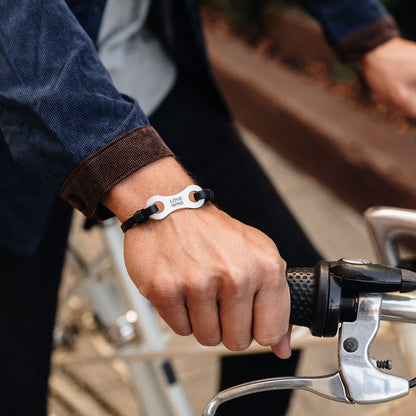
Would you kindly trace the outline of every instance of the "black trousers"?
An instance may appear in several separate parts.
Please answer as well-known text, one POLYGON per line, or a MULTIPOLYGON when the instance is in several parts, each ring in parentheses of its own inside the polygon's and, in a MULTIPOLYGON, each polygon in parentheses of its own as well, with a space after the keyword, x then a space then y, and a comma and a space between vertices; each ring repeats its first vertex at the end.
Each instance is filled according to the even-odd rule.
MULTIPOLYGON (((215 191, 217 204, 232 216, 263 231, 275 241, 282 256, 290 266, 312 266, 319 260, 319 256, 306 238, 262 171, 240 140, 234 128, 217 108, 198 93, 196 88, 191 84, 179 79, 171 92, 151 118, 151 123, 175 153, 180 161, 202 186, 211 188, 215 191)), ((0 308, 0 369, 4 382, 0 394, 0 416, 46 416, 46 397, 52 334, 56 305, 56 296, 59 284, 71 213, 71 209, 61 201, 57 200, 51 214, 40 245, 33 256, 20 256, 0 249, 2 284, 0 308)), ((252 355, 222 358, 221 388, 258 378, 293 374, 299 354, 295 352, 290 360, 280 360, 272 354, 252 355)), ((218 415, 284 415, 290 396, 288 391, 261 394, 237 400, 220 408, 218 415)))
POLYGON ((72 209, 64 201, 57 199, 51 213, 42 239, 35 253, 29 256, 19 255, 0 249, 1 298, 0 305, 0 372, 2 380, 0 391, 0 416, 46 416, 46 401, 53 327, 55 315, 57 293, 59 286, 72 209))

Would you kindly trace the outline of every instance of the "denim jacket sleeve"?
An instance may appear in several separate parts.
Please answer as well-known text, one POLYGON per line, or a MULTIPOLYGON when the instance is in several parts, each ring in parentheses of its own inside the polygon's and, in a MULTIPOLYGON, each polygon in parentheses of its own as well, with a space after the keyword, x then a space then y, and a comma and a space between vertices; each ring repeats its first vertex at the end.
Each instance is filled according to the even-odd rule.
POLYGON ((110 77, 100 62, 93 44, 63 0, 1 0, 0 9, 0 128, 15 160, 39 173, 51 187, 74 206, 89 216, 95 215, 101 197, 115 184, 143 166, 171 153, 152 127, 136 101, 119 93, 113 85, 110 77))
POLYGON ((315 18, 319 21, 322 26, 329 43, 333 45, 342 60, 348 61, 352 61, 360 58, 366 53, 390 39, 399 36, 399 31, 393 18, 389 15, 384 7, 379 0, 300 0, 304 8, 315 18))

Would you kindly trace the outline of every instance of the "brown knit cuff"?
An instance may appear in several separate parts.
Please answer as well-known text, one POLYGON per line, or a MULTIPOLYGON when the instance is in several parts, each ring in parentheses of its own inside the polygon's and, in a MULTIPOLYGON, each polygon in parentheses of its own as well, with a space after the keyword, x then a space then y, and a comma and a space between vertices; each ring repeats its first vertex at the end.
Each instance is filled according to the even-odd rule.
POLYGON ((363 57, 363 55, 391 39, 400 36, 400 32, 394 20, 390 15, 377 21, 358 32, 342 40, 342 41, 335 45, 335 49, 342 60, 348 62, 355 61, 363 57))
POLYGON ((171 151, 162 140, 156 131, 150 126, 142 126, 121 135, 82 161, 71 173, 62 186, 60 196, 73 206, 89 217, 96 215, 100 218, 107 217, 109 212, 99 203, 103 196, 115 185, 139 169, 152 162, 167 156, 174 156, 171 151))

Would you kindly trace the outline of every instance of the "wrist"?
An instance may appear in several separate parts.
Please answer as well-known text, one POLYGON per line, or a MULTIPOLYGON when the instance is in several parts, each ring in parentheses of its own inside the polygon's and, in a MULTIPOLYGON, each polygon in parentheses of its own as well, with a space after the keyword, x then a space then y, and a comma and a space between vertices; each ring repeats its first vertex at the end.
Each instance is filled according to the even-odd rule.
POLYGON ((214 200, 214 194, 212 190, 204 189, 197 185, 190 185, 180 192, 174 195, 155 195, 148 200, 146 204, 146 208, 139 209, 132 216, 122 223, 121 228, 124 233, 133 226, 142 224, 147 222, 150 218, 154 220, 162 220, 174 212, 185 208, 192 209, 201 208, 205 202, 214 200))
POLYGON ((113 187, 103 198, 102 203, 114 213, 122 223, 138 210, 144 208, 148 199, 154 195, 172 195, 178 193, 188 186, 194 183, 193 179, 189 176, 179 163, 173 157, 167 157, 151 163, 137 171, 113 187))
POLYGON ((376 67, 384 62, 389 60, 400 50, 402 46, 406 41, 398 36, 394 38, 390 39, 374 48, 363 55, 359 62, 362 68, 370 67, 371 66, 376 67))

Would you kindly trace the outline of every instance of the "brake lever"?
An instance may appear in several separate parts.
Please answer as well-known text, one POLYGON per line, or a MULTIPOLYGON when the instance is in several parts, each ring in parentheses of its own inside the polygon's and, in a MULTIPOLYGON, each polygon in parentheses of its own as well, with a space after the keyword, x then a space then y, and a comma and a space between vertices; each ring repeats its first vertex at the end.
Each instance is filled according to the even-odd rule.
POLYGON ((338 350, 339 371, 335 374, 319 377, 283 377, 260 380, 239 385, 228 389, 221 392, 209 402, 204 411, 203 416, 214 416, 219 406, 225 402, 242 396, 265 391, 284 389, 301 389, 309 391, 329 399, 351 404, 367 404, 385 402, 405 396, 409 393, 409 381, 401 377, 385 373, 377 368, 377 362, 369 356, 369 350, 379 328, 383 294, 363 294, 359 296, 356 321, 350 322, 343 322, 339 331, 338 350))
POLYGON ((203 416, 214 416, 219 406, 228 401, 244 396, 260 392, 287 389, 301 389, 309 391, 330 399, 346 403, 352 404, 347 395, 343 381, 339 372, 331 375, 319 377, 281 377, 259 380, 242 384, 225 390, 221 392, 209 402, 204 411, 203 416))

